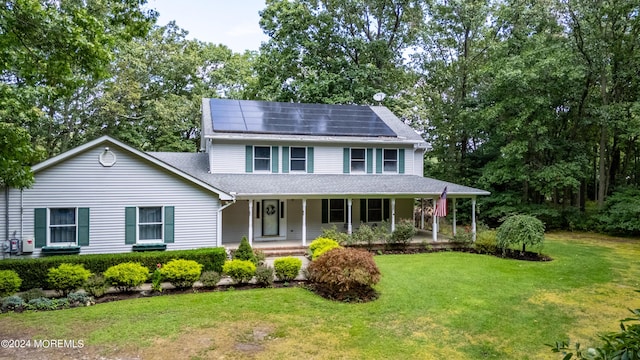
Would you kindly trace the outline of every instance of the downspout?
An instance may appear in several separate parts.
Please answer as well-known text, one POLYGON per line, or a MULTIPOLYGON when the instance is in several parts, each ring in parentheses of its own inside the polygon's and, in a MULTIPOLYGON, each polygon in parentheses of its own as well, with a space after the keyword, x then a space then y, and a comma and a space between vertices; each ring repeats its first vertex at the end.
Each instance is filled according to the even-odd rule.
MULTIPOLYGON (((4 244, 10 244, 9 241, 9 192, 9 188, 5 186, 5 240, 4 244)), ((6 256, 3 250, 3 253, 2 258, 4 259, 6 256)))
MULTIPOLYGON (((21 188, 20 195, 20 235, 19 240, 21 243, 24 237, 23 233, 24 227, 24 221, 23 217, 24 213, 23 196, 23 191, 21 188)), ((20 246, 20 249, 22 249, 22 246, 20 246)))
POLYGON ((232 197, 232 202, 226 204, 218 209, 218 214, 217 235, 217 239, 219 243, 218 246, 222 246, 222 211, 228 207, 236 203, 236 193, 234 192, 229 193, 232 197))

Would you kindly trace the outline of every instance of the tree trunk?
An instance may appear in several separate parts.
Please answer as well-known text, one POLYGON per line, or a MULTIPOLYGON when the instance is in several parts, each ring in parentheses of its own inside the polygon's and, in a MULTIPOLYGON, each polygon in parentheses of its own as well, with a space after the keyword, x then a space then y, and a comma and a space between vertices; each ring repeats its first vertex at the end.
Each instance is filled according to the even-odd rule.
MULTIPOLYGON (((603 207, 607 189, 607 185, 608 179, 606 169, 607 149, 608 137, 607 124, 605 123, 606 119, 602 119, 603 123, 600 130, 599 153, 598 187, 598 196, 597 200, 599 209, 603 207)), ((605 70, 603 68, 601 78, 601 94, 603 103, 603 107, 607 107, 608 103, 607 98, 607 79, 605 74, 605 70)))

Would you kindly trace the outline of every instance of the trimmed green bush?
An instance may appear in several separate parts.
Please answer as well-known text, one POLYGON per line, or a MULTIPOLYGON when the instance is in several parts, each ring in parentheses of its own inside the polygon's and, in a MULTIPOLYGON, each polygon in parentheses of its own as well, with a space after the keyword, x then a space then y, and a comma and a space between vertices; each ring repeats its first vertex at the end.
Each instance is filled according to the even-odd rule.
POLYGON ((160 272, 163 278, 177 288, 182 289, 191 288, 195 282, 199 280, 202 270, 202 265, 192 260, 174 259, 169 262, 160 268, 160 272))
POLYGON ((401 219, 395 226, 395 230, 391 234, 389 243, 400 246, 405 247, 409 244, 412 238, 417 234, 417 230, 414 225, 413 221, 409 219, 401 219))
POLYGON ((250 261, 255 264, 257 264, 257 259, 253 250, 246 237, 242 237, 241 243, 236 251, 234 252, 233 259, 238 260, 246 260, 250 261))
POLYGON ((498 250, 496 238, 496 232, 487 230, 477 233, 476 237, 476 241, 473 245, 477 252, 483 254, 495 254, 498 250))
POLYGON ((359 227, 352 234, 352 239, 355 244, 366 244, 368 248, 371 248, 373 244, 376 240, 376 235, 373 228, 367 224, 361 223, 359 227))
POLYGON ((252 279, 256 272, 256 265, 248 260, 231 260, 226 262, 223 267, 223 273, 230 277, 235 283, 239 284, 248 282, 252 279))
POLYGON ((513 215, 508 217, 498 229, 496 234, 497 246, 505 251, 510 245, 522 244, 522 252, 524 253, 527 245, 534 246, 543 244, 545 227, 541 221, 534 217, 529 215, 513 215))
POLYGON ((332 225, 329 229, 323 228, 321 233, 320 238, 324 238, 333 240, 342 245, 349 244, 352 239, 347 233, 339 231, 335 225, 332 225))
POLYGON ((127 262, 129 263, 122 263, 108 268, 103 274, 107 283, 115 287, 119 291, 125 292, 130 291, 143 284, 149 278, 149 269, 138 263, 127 262))
POLYGON ((12 295, 19 290, 22 283, 22 280, 16 271, 10 270, 0 270, 0 298, 12 295))
POLYGON ((289 256, 280 258, 274 260, 275 273, 278 279, 284 281, 291 281, 295 279, 298 275, 302 266, 302 261, 297 258, 289 256))
POLYGON ((87 294, 97 298, 103 296, 106 292, 109 286, 104 277, 100 274, 93 274, 84 282, 83 288, 87 294))
POLYGON ((256 284, 257 284, 263 287, 271 287, 274 282, 274 268, 267 266, 261 265, 256 268, 255 279, 256 277, 256 284))
POLYGON ((213 271, 204 271, 200 276, 200 281, 205 288, 213 288, 217 286, 221 279, 221 277, 220 273, 213 271))
POLYGON ((64 263, 75 264, 81 264, 92 273, 97 274, 102 273, 110 267, 121 263, 132 262, 140 263, 147 268, 149 273, 154 271, 158 263, 164 263, 177 258, 195 261, 203 265, 203 271, 214 271, 221 272, 226 258, 225 248, 207 248, 191 250, 157 251, 123 253, 119 254, 62 255, 52 256, 30 259, 9 259, 0 261, 0 270, 14 270, 22 280, 21 290, 27 290, 33 288, 48 288, 47 280, 48 270, 64 263))
POLYGON ((381 274, 370 252, 352 248, 337 248, 329 251, 310 264, 307 271, 309 280, 312 284, 313 288, 324 297, 341 301, 360 301, 364 299, 368 299, 375 298, 373 286, 379 282, 381 274))
POLYGON ((72 264, 64 263, 57 267, 49 269, 47 281, 51 289, 56 290, 66 297, 71 292, 76 290, 82 286, 92 273, 90 271, 85 269, 83 265, 79 264, 72 264))
POLYGON ((337 241, 331 239, 319 237, 312 241, 309 247, 312 256, 312 260, 314 260, 326 252, 332 249, 341 247, 337 241))

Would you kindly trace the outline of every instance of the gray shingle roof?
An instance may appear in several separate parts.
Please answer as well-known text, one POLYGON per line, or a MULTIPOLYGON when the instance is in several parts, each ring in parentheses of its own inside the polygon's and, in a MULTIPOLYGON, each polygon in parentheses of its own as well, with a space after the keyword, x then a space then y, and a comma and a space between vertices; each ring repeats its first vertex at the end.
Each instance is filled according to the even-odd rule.
POLYGON ((319 197, 323 196, 336 197, 347 195, 356 197, 360 196, 364 197, 376 195, 381 196, 436 197, 440 195, 446 185, 448 197, 467 197, 481 195, 489 195, 489 192, 440 180, 412 175, 364 175, 332 174, 208 174, 208 153, 149 153, 153 156, 173 167, 227 193, 236 193, 238 197, 264 196, 319 197))

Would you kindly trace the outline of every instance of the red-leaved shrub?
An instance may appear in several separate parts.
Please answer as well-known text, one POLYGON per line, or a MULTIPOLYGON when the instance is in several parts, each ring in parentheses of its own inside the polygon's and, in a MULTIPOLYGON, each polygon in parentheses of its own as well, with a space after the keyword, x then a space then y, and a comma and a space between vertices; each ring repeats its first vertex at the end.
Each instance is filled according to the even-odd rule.
POLYGON ((381 274, 371 254, 367 251, 350 248, 338 248, 330 250, 310 263, 308 270, 308 279, 311 283, 311 287, 318 293, 327 298, 342 301, 365 301, 377 298, 377 294, 372 287, 380 281, 381 274))

